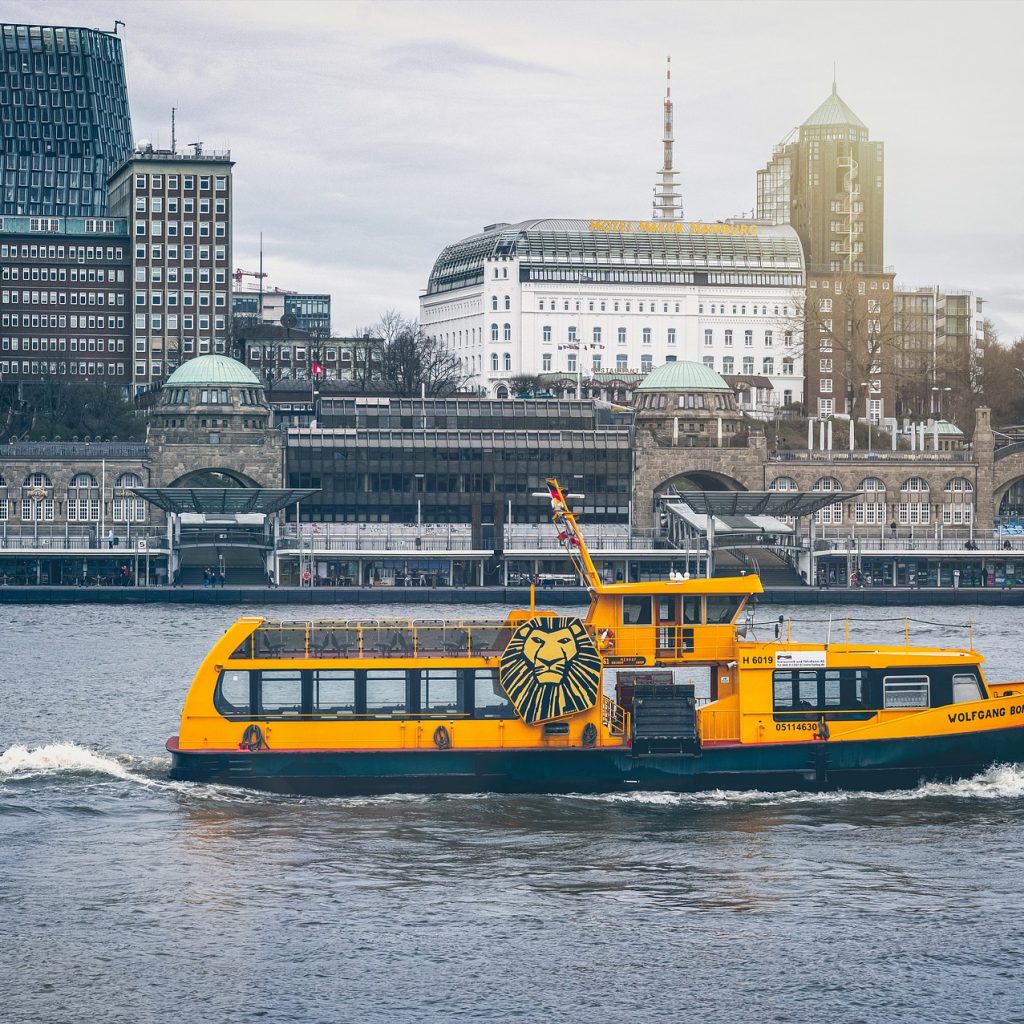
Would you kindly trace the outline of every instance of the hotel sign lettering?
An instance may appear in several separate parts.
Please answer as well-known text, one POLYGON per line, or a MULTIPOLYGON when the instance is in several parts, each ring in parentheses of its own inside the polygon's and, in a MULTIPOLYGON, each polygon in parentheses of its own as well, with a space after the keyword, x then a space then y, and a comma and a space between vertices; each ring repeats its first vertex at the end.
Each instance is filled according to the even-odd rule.
POLYGON ((664 221, 638 221, 590 219, 588 223, 590 232, 605 233, 641 233, 660 234, 725 235, 736 236, 743 235, 758 236, 758 225, 743 223, 709 223, 696 221, 686 222, 664 221))

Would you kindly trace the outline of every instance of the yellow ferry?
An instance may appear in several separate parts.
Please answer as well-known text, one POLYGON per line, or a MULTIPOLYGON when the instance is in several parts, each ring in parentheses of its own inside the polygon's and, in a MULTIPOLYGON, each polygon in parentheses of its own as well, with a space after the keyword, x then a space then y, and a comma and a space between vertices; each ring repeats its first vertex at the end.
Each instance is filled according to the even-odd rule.
POLYGON ((637 790, 888 788, 970 776, 996 763, 1024 761, 1024 683, 988 685, 977 651, 872 643, 794 643, 782 634, 767 642, 754 640, 743 622, 749 600, 763 591, 757 576, 614 584, 601 582, 562 488, 548 480, 554 526, 591 598, 584 619, 533 608, 513 611, 502 621, 437 620, 277 622, 245 617, 228 629, 202 662, 185 701, 179 735, 168 740, 173 777, 305 794, 366 794, 396 792, 607 792, 637 790), (709 672, 710 697, 698 699, 693 683, 675 679, 692 666, 709 672), (605 693, 605 670, 615 670, 614 693, 605 693))

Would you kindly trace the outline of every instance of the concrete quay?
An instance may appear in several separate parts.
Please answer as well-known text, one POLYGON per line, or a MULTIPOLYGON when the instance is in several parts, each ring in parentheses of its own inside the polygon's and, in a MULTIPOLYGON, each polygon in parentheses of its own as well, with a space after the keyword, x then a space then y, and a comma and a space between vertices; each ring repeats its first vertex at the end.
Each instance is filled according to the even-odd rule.
MULTIPOLYGON (((407 605, 473 605, 496 604, 521 609, 529 604, 528 590, 521 587, 430 588, 304 587, 234 587, 214 588, 190 587, 71 587, 34 585, 0 587, 0 605, 76 604, 127 605, 181 604, 237 606, 244 608, 261 608, 271 605, 321 606, 336 604, 374 606, 407 605)), ((760 605, 816 605, 833 607, 930 605, 985 606, 1008 606, 1024 604, 1024 588, 909 588, 905 587, 827 588, 769 588, 757 599, 760 605)), ((580 587, 549 587, 537 591, 536 607, 578 607, 587 603, 586 592, 580 587)))

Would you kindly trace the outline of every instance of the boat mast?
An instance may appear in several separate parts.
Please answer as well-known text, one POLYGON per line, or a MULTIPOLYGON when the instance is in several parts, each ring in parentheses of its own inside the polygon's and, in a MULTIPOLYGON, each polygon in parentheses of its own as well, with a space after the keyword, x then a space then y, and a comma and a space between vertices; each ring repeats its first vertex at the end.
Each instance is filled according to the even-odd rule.
POLYGON ((574 567, 581 581, 593 594, 601 589, 601 581, 568 503, 567 496, 554 478, 546 479, 550 496, 554 523, 557 529, 558 538, 574 567))

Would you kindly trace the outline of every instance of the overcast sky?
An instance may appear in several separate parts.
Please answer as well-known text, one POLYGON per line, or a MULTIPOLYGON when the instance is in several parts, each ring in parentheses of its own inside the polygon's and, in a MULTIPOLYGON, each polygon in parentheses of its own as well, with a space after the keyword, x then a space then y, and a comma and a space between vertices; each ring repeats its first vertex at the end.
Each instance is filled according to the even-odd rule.
POLYGON ((169 145, 171 106, 177 106, 178 145, 201 139, 208 148, 230 147, 234 161, 234 265, 255 270, 261 230, 270 285, 332 294, 334 330, 347 334, 391 307, 413 316, 434 259, 444 245, 493 223, 540 216, 648 219, 660 148, 665 55, 672 54, 678 164, 687 218, 713 220, 753 210, 756 173, 779 142, 829 95, 835 63, 840 94, 886 148, 886 263, 895 265, 901 284, 971 288, 983 296, 1004 340, 1024 334, 1024 75, 1020 74, 1024 5, 1018 2, 623 2, 305 2, 301 0, 89 2, 4 0, 4 20, 108 28, 121 18, 135 137, 169 145))

